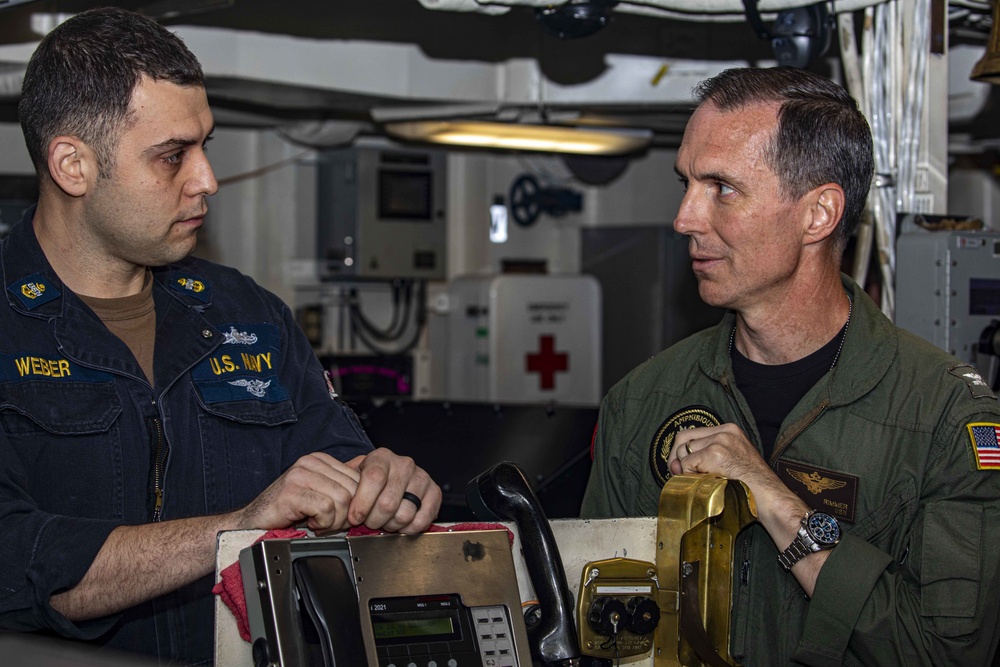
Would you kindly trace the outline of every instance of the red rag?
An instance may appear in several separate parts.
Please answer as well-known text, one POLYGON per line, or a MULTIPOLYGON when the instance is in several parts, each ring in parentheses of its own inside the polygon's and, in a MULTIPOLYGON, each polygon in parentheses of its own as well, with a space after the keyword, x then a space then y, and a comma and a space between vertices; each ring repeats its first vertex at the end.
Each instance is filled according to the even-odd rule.
MULTIPOLYGON (((239 561, 237 561, 223 569, 220 574, 220 581, 213 587, 212 592, 220 597, 222 601, 233 614, 237 624, 240 637, 247 642, 251 641, 244 590, 239 561)), ((307 535, 305 531, 294 529, 280 529, 268 531, 254 543, 264 540, 273 539, 289 539, 303 537, 307 535)))

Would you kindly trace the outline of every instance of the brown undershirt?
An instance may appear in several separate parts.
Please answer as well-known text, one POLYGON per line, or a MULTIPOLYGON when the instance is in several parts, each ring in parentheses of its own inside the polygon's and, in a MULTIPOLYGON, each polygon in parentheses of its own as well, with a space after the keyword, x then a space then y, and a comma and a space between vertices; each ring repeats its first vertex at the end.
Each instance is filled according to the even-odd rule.
POLYGON ((155 306, 152 294, 152 272, 147 270, 141 292, 137 294, 118 298, 101 298, 79 295, 82 301, 87 304, 109 329, 114 334, 126 344, 139 364, 150 384, 154 383, 153 372, 153 347, 156 323, 155 306))

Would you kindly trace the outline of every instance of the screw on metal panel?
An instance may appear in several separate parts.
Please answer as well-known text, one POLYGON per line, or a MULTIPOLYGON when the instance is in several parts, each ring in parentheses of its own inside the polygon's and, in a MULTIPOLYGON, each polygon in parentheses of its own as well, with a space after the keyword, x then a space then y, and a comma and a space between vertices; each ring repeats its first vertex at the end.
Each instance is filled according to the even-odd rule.
POLYGON ((257 588, 260 590, 264 590, 268 587, 267 586, 266 582, 263 580, 259 580, 257 583, 257 588))

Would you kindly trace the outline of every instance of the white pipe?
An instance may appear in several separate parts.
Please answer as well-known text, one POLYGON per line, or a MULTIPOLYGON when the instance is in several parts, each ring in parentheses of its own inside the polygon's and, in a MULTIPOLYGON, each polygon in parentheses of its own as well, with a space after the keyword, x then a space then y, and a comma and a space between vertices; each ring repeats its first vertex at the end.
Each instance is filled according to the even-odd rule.
MULTIPOLYGON (((624 0, 615 7, 615 11, 651 15, 682 20, 743 22, 746 18, 742 0, 624 0)), ((548 7, 566 4, 572 0, 418 0, 425 8, 435 10, 503 14, 513 6, 536 7, 548 7)), ((815 0, 761 0, 758 8, 763 15, 772 14, 783 10, 797 8, 815 4, 815 0)), ((878 4, 884 0, 839 0, 833 5, 836 12, 850 12, 878 4)))
MULTIPOLYGON (((868 99, 870 97, 864 86, 864 79, 856 41, 853 14, 843 13, 838 16, 838 32, 844 76, 848 92, 857 100, 862 113, 869 120, 871 115, 868 99)), ((866 285, 873 239, 872 220, 874 215, 871 197, 869 198, 856 231, 856 241, 851 274, 854 280, 862 287, 866 285)))

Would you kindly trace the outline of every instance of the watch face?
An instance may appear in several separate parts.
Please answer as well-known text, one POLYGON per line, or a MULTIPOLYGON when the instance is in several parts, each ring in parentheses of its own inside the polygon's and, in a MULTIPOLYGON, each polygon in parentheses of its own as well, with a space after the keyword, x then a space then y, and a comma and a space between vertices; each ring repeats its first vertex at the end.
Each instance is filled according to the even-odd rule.
POLYGON ((837 544, 841 536, 841 530, 839 524, 835 518, 827 514, 819 512, 814 512, 809 518, 807 524, 807 530, 809 534, 820 546, 827 547, 837 544))

